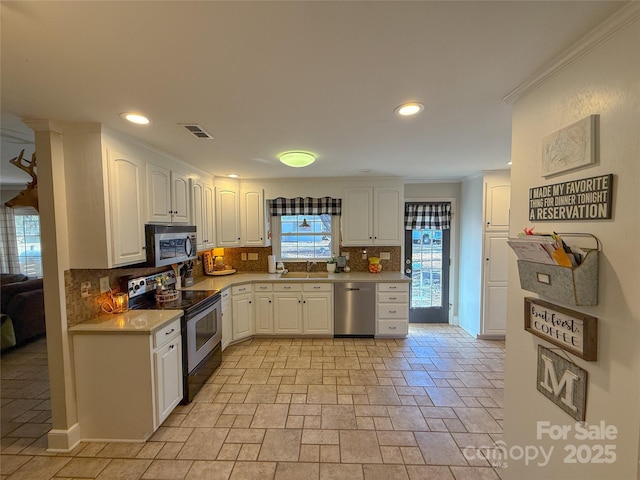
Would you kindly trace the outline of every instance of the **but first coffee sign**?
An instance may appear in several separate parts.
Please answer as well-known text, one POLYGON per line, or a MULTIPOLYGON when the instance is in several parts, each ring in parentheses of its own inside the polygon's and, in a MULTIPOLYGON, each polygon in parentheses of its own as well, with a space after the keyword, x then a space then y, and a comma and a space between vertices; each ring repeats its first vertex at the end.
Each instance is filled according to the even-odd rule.
POLYGON ((524 298, 525 313, 525 330, 555 345, 588 361, 597 361, 597 318, 533 298, 524 298))

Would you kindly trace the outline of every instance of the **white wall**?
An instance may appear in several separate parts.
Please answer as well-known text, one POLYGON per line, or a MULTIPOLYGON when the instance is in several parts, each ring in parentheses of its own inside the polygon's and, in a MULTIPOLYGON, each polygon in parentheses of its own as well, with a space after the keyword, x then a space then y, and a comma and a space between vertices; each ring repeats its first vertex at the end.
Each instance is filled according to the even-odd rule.
POLYGON ((480 331, 482 287, 482 270, 483 194, 483 177, 481 173, 475 176, 465 178, 461 185, 459 216, 460 230, 459 302, 458 319, 459 325, 475 337, 480 331))
POLYGON ((535 226, 542 231, 590 232, 600 239, 603 247, 600 263, 599 302, 596 307, 571 307, 598 318, 598 361, 589 363, 571 355, 572 361, 588 372, 588 384, 586 422, 592 426, 604 422, 619 429, 617 439, 587 442, 575 439, 575 421, 536 390, 536 352, 538 344, 547 344, 523 330, 523 297, 531 294, 519 288, 515 261, 512 256, 509 273, 508 319, 505 368, 505 440, 508 447, 555 447, 548 466, 525 465, 523 460, 509 459, 505 477, 512 480, 573 479, 629 480, 638 478, 638 441, 640 418, 640 256, 638 252, 640 232, 640 16, 636 7, 635 20, 604 42, 575 61, 514 105, 513 114, 512 145, 511 236, 528 223, 527 196, 531 187, 610 173, 614 174, 613 219, 609 221, 541 222, 535 226), (548 179, 540 177, 541 138, 591 114, 600 114, 600 160, 597 166, 548 179), (613 445, 616 457, 613 463, 565 463, 565 444, 613 445), (535 438, 538 420, 571 427, 567 441, 535 438))

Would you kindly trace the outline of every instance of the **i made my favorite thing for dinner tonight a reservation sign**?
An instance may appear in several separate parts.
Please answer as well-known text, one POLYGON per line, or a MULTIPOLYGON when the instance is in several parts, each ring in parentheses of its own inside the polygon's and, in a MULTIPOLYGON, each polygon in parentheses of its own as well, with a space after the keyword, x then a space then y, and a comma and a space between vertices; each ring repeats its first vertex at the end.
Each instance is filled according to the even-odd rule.
POLYGON ((613 174, 599 176, 575 180, 544 186, 529 188, 529 221, 584 220, 591 220, 610 219, 612 215, 612 192, 613 174))

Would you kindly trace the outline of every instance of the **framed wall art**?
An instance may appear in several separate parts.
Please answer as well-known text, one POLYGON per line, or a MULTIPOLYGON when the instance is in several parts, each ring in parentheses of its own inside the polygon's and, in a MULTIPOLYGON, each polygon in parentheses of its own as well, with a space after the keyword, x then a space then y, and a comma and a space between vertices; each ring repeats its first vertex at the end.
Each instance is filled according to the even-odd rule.
POLYGON ((591 115, 557 131, 543 138, 542 145, 542 176, 548 177, 597 163, 599 115, 591 115))

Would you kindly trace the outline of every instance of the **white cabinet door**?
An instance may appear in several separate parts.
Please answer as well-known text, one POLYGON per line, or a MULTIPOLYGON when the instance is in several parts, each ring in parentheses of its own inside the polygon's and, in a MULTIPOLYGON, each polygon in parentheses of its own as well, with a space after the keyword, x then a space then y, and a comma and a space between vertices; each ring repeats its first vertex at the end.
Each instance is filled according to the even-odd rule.
POLYGON ((508 236, 506 232, 502 234, 485 234, 485 247, 483 282, 483 309, 481 333, 485 335, 504 335, 506 331, 507 291, 507 283, 509 248, 507 242, 508 236))
POLYGON ((162 347, 158 348, 154 353, 156 389, 157 423, 158 426, 168 417, 171 412, 179 403, 183 397, 182 368, 182 348, 180 335, 176 335, 173 339, 162 347))
POLYGON ((373 190, 370 188, 349 188, 344 190, 343 201, 342 226, 343 239, 342 245, 354 245, 358 246, 371 244, 373 237, 373 217, 372 212, 373 190))
POLYGON ((221 347, 223 351, 226 348, 232 340, 233 336, 233 322, 232 313, 231 290, 230 288, 221 291, 221 303, 222 325, 222 336, 221 347))
POLYGON ((510 184, 495 184, 487 183, 485 186, 486 191, 485 206, 485 228, 487 231, 496 230, 508 230, 509 226, 510 192, 510 184))
POLYGON ((485 295, 482 330, 482 334, 487 335, 505 335, 506 331, 506 313, 507 295, 508 287, 505 285, 489 285, 485 287, 485 295))
POLYGON ((213 185, 207 183, 203 183, 204 199, 204 206, 203 210, 204 220, 203 233, 205 237, 203 243, 205 249, 211 249, 215 247, 215 218, 214 203, 215 194, 213 185))
POLYGON ((196 227, 197 250, 199 251, 205 249, 206 226, 205 223, 205 198, 204 185, 196 181, 192 181, 192 185, 191 189, 192 193, 192 222, 196 227))
POLYGON ((384 245, 388 246, 395 245, 402 245, 403 238, 402 223, 402 208, 403 202, 402 193, 398 187, 376 187, 374 190, 374 203, 373 207, 374 221, 374 244, 384 245))
POLYGON ((273 294, 274 333, 281 334, 298 334, 302 333, 302 310, 301 297, 300 293, 293 292, 289 293, 279 292, 273 294))
POLYGON ((253 298, 253 294, 244 294, 242 295, 234 295, 232 300, 233 322, 233 341, 251 336, 254 332, 254 321, 253 298))
POLYGON ((303 334, 333 334, 333 305, 331 293, 319 293, 317 294, 304 294, 303 299, 303 334))
POLYGON ((178 223, 187 224, 190 222, 189 199, 189 182, 188 177, 176 172, 171 172, 171 219, 172 223, 178 223))
POLYGON ((243 246, 270 246, 270 240, 268 237, 268 220, 265 210, 264 190, 259 189, 242 191, 241 208, 241 226, 242 230, 241 239, 243 246))
POLYGON ((254 294, 255 306, 255 334, 273 334, 273 297, 272 293, 263 293, 258 291, 254 294))
POLYGON ((130 264, 146 260, 144 226, 145 210, 144 201, 145 167, 144 162, 122 154, 113 150, 107 149, 110 174, 110 187, 112 250, 112 262, 114 266, 130 264))
POLYGON ((239 194, 237 189, 225 186, 220 187, 216 186, 216 228, 217 240, 216 245, 219 247, 225 247, 240 246, 240 232, 239 209, 239 194))
POLYGON ((146 166, 147 188, 147 222, 169 223, 171 219, 171 172, 164 168, 147 163, 146 166))

